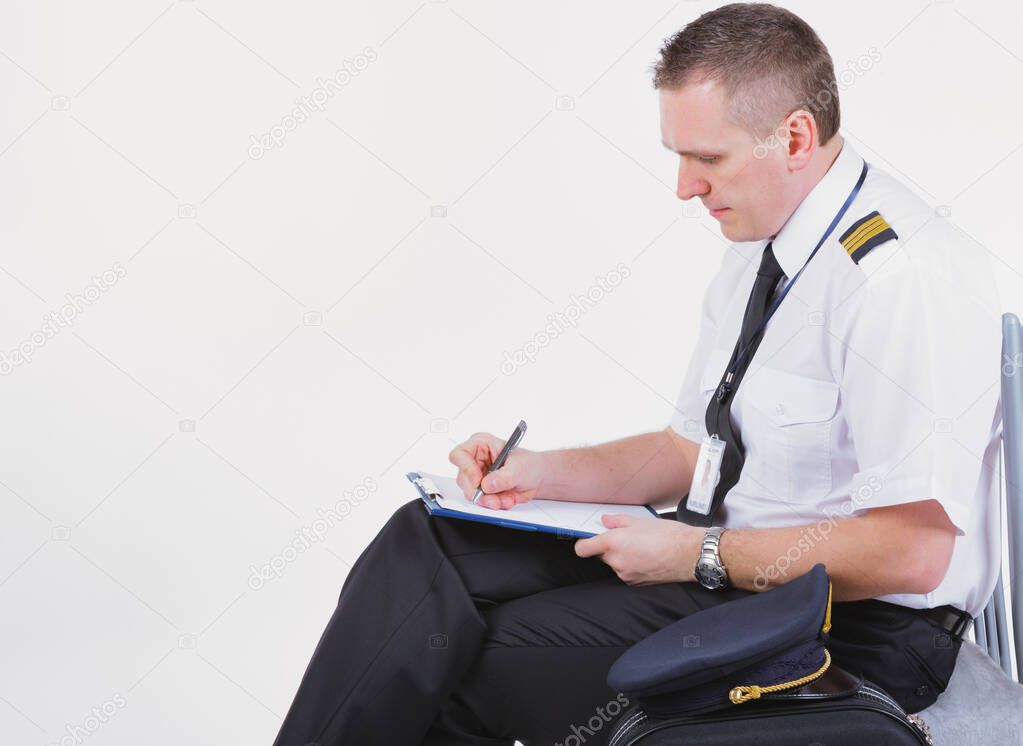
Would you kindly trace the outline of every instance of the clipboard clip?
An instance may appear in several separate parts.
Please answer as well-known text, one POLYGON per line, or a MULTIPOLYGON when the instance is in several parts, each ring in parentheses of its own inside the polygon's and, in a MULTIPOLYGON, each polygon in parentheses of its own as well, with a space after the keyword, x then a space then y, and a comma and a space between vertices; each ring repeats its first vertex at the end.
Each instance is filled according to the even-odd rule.
POLYGON ((418 487, 427 495, 435 498, 441 496, 441 492, 429 478, 420 475, 412 479, 412 482, 418 487))

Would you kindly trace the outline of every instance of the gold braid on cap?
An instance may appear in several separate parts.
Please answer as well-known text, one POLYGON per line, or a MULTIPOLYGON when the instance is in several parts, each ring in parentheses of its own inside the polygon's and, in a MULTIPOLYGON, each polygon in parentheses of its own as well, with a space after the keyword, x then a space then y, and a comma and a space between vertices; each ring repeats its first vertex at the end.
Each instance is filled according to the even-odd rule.
MULTIPOLYGON (((750 700, 757 699, 764 695, 801 686, 822 676, 831 664, 830 653, 824 648, 824 664, 815 672, 791 681, 767 686, 750 685, 736 686, 729 691, 729 699, 734 704, 739 704, 750 700)), ((824 621, 821 632, 828 633, 831 627, 832 585, 829 579, 829 589, 824 621)))

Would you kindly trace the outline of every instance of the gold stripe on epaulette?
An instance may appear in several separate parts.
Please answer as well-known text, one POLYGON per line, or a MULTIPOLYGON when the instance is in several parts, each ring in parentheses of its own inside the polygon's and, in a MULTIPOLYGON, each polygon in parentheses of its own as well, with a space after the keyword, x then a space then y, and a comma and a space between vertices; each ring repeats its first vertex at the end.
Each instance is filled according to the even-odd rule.
POLYGON ((863 224, 852 234, 845 238, 842 242, 845 247, 850 251, 855 249, 848 249, 849 245, 858 245, 865 233, 878 226, 887 227, 887 223, 882 216, 878 215, 863 224))
POLYGON ((858 248, 862 246, 873 237, 890 228, 888 224, 882 220, 880 224, 873 227, 865 234, 861 235, 851 247, 846 250, 851 254, 858 248))
POLYGON ((847 253, 851 255, 872 238, 891 227, 879 213, 866 221, 861 225, 857 226, 854 232, 842 238, 841 242, 847 253))

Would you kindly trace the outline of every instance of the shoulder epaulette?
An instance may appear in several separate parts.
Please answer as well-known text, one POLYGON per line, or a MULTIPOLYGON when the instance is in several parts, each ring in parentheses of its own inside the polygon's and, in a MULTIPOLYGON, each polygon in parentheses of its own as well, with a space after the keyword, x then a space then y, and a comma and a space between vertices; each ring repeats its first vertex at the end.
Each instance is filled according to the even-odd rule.
POLYGON ((898 238, 897 234, 877 211, 873 211, 850 226, 842 235, 839 240, 856 265, 874 247, 889 240, 898 238))

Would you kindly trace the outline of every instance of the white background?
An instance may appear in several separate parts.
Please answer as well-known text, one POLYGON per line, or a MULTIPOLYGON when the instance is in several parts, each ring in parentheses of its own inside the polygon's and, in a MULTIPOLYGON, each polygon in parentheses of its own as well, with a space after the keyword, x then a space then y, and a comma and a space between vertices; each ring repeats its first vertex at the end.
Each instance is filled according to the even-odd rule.
MULTIPOLYGON (((444 471, 451 446, 480 429, 506 437, 520 417, 530 424, 523 446, 539 449, 594 443, 666 426, 695 339, 700 299, 725 247, 713 220, 673 197, 674 159, 661 146, 649 70, 662 40, 713 4, 692 2, 260 2, 126 0, 89 3, 3 2, 0 18, 0 352, 28 344, 33 358, 0 376, 0 741, 21 745, 58 743, 74 727, 86 744, 270 744, 351 565, 393 511, 414 496, 403 475, 410 469, 444 471), (257 589, 249 578, 324 511, 366 483, 376 486, 315 544, 257 589), (501 364, 621 263, 630 275, 511 373, 501 364), (251 144, 360 54, 374 59, 262 155, 251 144), (125 274, 42 345, 31 342, 44 319, 116 266, 125 274), (96 727, 89 714, 111 702, 116 712, 96 727)), ((843 133, 869 161, 902 179, 993 257, 1005 310, 1022 311, 1018 171, 1023 165, 1023 31, 1016 8, 1003 2, 787 3, 814 26, 831 50, 839 75, 874 49, 880 59, 842 88, 843 133)))

